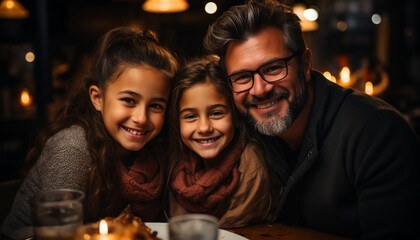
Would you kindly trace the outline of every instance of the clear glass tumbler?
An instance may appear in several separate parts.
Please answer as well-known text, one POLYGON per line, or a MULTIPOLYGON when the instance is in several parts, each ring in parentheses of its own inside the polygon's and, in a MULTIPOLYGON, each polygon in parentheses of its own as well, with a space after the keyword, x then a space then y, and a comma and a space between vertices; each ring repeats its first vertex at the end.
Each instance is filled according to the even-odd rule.
POLYGON ((83 220, 83 206, 82 202, 85 196, 84 193, 78 190, 68 189, 57 189, 53 190, 48 190, 42 191, 36 195, 33 204, 34 227, 36 239, 46 240, 59 239, 73 239, 75 234, 76 228, 82 224, 83 220))
POLYGON ((218 220, 216 217, 204 214, 187 214, 173 217, 169 219, 168 223, 169 239, 172 240, 218 240, 218 220))

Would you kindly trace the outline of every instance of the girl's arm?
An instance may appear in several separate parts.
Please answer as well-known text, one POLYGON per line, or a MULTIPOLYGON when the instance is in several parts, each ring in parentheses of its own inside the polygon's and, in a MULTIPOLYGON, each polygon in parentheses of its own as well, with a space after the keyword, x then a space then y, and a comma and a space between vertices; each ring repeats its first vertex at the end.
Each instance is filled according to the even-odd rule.
POLYGON ((71 127, 58 133, 48 140, 45 145, 41 154, 33 168, 28 173, 15 197, 15 199, 9 214, 3 223, 1 231, 5 232, 24 227, 33 225, 31 213, 31 203, 32 199, 37 193, 43 189, 47 189, 70 188, 85 191, 87 174, 91 163, 84 134, 84 130, 80 127, 71 127))

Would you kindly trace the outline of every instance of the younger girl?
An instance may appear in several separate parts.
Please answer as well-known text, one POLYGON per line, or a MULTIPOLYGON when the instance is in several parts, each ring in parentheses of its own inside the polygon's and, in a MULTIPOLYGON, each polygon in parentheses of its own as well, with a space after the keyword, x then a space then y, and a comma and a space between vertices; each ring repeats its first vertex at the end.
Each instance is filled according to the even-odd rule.
POLYGON ((274 220, 273 208, 276 204, 278 197, 270 193, 273 184, 279 184, 279 181, 270 178, 256 140, 251 139, 238 117, 231 90, 227 84, 218 65, 218 58, 214 56, 209 56, 188 63, 180 72, 173 90, 170 107, 171 136, 173 148, 171 157, 169 203, 170 217, 187 213, 204 213, 214 215, 220 219, 219 223, 221 228, 229 228, 240 227, 260 222, 270 222, 274 220))
POLYGON ((51 124, 39 144, 34 147, 29 155, 29 159, 36 162, 25 179, 16 197, 10 213, 3 225, 3 231, 20 228, 32 224, 30 205, 30 199, 42 189, 70 188, 82 190, 86 196, 84 204, 85 210, 85 222, 96 221, 100 218, 117 216, 129 202, 134 212, 146 221, 157 220, 160 216, 160 195, 164 181, 164 172, 161 159, 156 153, 157 137, 163 126, 170 90, 171 80, 177 68, 176 59, 169 51, 158 43, 152 32, 142 32, 126 27, 120 27, 112 30, 105 34, 100 43, 97 55, 91 69, 90 75, 77 84, 70 94, 68 101, 55 122, 51 124))

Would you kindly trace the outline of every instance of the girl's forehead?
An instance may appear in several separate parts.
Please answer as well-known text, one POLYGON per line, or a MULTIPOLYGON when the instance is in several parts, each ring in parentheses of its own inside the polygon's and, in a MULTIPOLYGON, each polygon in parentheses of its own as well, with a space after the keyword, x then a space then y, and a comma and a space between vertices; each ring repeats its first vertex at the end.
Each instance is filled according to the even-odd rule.
POLYGON ((165 96, 169 95, 170 87, 170 82, 167 78, 162 72, 155 68, 148 66, 136 66, 132 67, 128 67, 123 71, 112 81, 107 85, 107 90, 118 91, 123 91, 128 90, 139 93, 141 95, 151 95, 165 96))
POLYGON ((209 82, 201 82, 203 83, 198 83, 193 85, 189 87, 184 90, 181 96, 180 103, 185 102, 183 103, 194 104, 210 104, 213 102, 222 102, 226 104, 228 103, 228 99, 226 95, 219 90, 213 83, 209 82), (198 101, 200 100, 205 100, 203 101, 198 101))

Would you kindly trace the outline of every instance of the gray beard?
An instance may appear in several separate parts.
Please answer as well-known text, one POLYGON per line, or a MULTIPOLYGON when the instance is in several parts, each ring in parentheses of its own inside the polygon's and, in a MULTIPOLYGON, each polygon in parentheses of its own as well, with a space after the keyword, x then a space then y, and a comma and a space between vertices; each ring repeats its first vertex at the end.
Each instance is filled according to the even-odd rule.
POLYGON ((259 133, 269 136, 278 136, 286 131, 293 123, 302 111, 307 101, 308 93, 306 80, 301 75, 300 79, 301 83, 301 89, 295 97, 290 103, 289 101, 289 107, 284 117, 276 117, 279 113, 279 111, 274 111, 262 116, 267 119, 272 118, 270 120, 262 122, 258 122, 248 111, 246 115, 249 121, 259 133))
MULTIPOLYGON (((290 107, 285 117, 279 118, 273 118, 273 119, 269 121, 259 122, 253 118, 251 115, 250 119, 252 124, 256 130, 260 133, 264 135, 271 136, 277 136, 281 134, 287 130, 292 124, 294 119, 292 119, 291 114, 290 107)), ((268 115, 272 115, 280 113, 278 111, 274 111, 274 112, 264 115, 264 118, 269 118, 274 116, 270 116, 268 115)))

